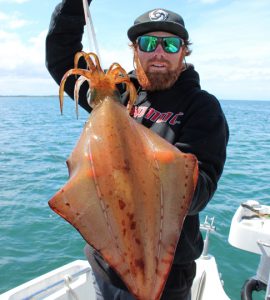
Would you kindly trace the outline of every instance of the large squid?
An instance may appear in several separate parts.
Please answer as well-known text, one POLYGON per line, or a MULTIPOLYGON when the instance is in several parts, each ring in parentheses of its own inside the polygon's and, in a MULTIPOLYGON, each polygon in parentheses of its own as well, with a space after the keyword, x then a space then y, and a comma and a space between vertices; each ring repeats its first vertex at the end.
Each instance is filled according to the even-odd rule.
POLYGON ((85 81, 89 82, 90 104, 93 109, 76 146, 67 162, 70 180, 56 194, 49 202, 51 208, 75 227, 86 241, 99 252, 106 262, 117 272, 136 299, 145 300, 151 300, 160 299, 171 267, 184 220, 188 210, 197 183, 198 169, 197 160, 194 155, 184 153, 147 128, 137 123, 129 114, 136 98, 136 92, 126 73, 120 65, 114 63, 106 73, 102 71, 97 56, 92 53, 79 52, 75 57, 75 67, 65 74, 60 85, 60 106, 62 112, 64 87, 67 78, 71 75, 80 75, 75 85, 75 98, 77 108, 80 85, 85 81), (127 108, 119 103, 119 94, 115 85, 124 82, 130 97, 127 108), (87 69, 77 69, 79 58, 84 58, 87 64, 87 69))

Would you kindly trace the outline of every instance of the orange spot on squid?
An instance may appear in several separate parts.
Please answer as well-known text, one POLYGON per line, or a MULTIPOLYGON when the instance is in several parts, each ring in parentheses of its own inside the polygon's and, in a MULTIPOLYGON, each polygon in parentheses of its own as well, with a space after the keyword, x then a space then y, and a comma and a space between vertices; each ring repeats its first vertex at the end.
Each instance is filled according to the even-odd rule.
POLYGON ((135 230, 136 226, 136 222, 132 221, 134 222, 131 222, 130 227, 131 230, 135 230))
POLYGON ((136 267, 137 267, 143 270, 145 266, 144 263, 143 259, 136 259, 135 262, 136 267))
POLYGON ((174 152, 168 151, 160 151, 155 153, 155 158, 159 161, 163 163, 169 163, 173 161, 175 157, 173 153, 174 152))
POLYGON ((136 242, 139 246, 141 244, 140 240, 136 238, 135 239, 136 242))
POLYGON ((122 211, 124 209, 126 205, 124 201, 121 199, 119 199, 119 206, 122 211))

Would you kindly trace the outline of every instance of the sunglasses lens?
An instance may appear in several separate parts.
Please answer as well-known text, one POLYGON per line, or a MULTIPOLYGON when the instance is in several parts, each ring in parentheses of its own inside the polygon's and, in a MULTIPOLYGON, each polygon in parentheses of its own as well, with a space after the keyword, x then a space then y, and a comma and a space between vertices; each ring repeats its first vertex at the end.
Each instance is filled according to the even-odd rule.
POLYGON ((177 53, 181 47, 182 45, 182 40, 180 38, 174 37, 164 37, 163 40, 164 50, 169 53, 177 53))
POLYGON ((182 39, 181 39, 177 37, 164 37, 148 36, 147 35, 139 37, 138 42, 140 50, 146 52, 151 52, 155 51, 156 48, 159 43, 159 41, 163 41, 161 43, 163 48, 165 52, 170 53, 177 53, 180 49, 183 43, 182 39))
POLYGON ((151 36, 141 36, 138 41, 139 43, 140 50, 141 50, 145 52, 152 52, 156 49, 157 45, 157 41, 158 41, 157 37, 151 36))

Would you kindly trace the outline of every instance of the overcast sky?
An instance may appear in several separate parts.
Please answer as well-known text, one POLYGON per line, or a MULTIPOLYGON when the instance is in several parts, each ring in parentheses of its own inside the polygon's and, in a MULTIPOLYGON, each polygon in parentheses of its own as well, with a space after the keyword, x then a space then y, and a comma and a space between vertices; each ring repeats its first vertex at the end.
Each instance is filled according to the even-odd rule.
MULTIPOLYGON (((129 48, 126 33, 136 17, 148 10, 155 8, 165 8, 177 12, 183 16, 191 39, 193 52, 187 61, 194 64, 196 69, 200 73, 202 87, 215 95, 220 99, 243 100, 270 100, 270 0, 174 0, 166 1, 156 0, 138 1, 116 0, 93 0, 90 8, 98 41, 103 67, 107 67, 113 62, 118 61, 129 72, 132 68, 132 54, 129 48)), ((0 0, 0 95, 58 95, 58 87, 48 73, 45 67, 45 40, 50 20, 51 13, 59 1, 53 0, 0 0)), ((89 47, 87 36, 85 36, 84 42, 85 48, 89 47)))

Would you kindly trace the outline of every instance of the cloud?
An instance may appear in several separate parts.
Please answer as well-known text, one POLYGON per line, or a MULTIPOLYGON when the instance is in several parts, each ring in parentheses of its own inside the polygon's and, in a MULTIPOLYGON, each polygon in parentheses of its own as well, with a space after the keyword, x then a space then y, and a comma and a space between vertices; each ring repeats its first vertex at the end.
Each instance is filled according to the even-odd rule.
POLYGON ((38 69, 42 65, 44 65, 45 49, 44 50, 46 31, 42 31, 35 37, 30 38, 25 44, 21 39, 19 35, 15 34, 11 34, 6 32, 0 32, 0 40, 3 47, 0 48, 0 56, 5 59, 2 60, 0 68, 11 71, 20 67, 24 68, 27 73, 28 66, 31 65, 33 70, 33 68, 38 69), (9 49, 8 53, 5 49, 9 49))
POLYGON ((213 4, 218 2, 221 0, 202 0, 200 1, 204 4, 213 4))
POLYGON ((0 3, 4 3, 11 4, 15 3, 16 4, 22 4, 23 3, 31 1, 29 0, 0 0, 0 3))
MULTIPOLYGON (((190 19, 186 22, 191 38, 193 53, 186 60, 194 64, 200 75, 202 83, 202 87, 211 92, 220 98, 235 99, 269 99, 270 91, 270 61, 269 57, 270 49, 270 41, 267 37, 270 30, 268 13, 269 9, 269 0, 252 1, 248 0, 244 3, 236 0, 212 6, 203 5, 202 0, 196 0, 197 11, 193 11, 190 19)), ((0 21, 1 25, 0 34, 0 94, 29 94, 33 95, 44 94, 58 94, 58 87, 50 76, 45 67, 45 37, 48 29, 42 31, 29 38, 24 35, 26 26, 32 23, 24 18, 18 13, 13 12, 9 15, 0 12, 0 21), (16 26, 25 30, 13 30, 16 26)), ((114 62, 118 62, 128 71, 133 70, 132 59, 132 52, 127 45, 126 35, 117 26, 111 30, 110 36, 107 36, 108 28, 101 32, 101 28, 96 26, 103 68, 107 68, 114 62)), ((87 38, 85 34, 84 45, 88 44, 87 38)), ((28 34, 33 31, 28 30, 28 34)))
POLYGON ((221 1, 222 0, 198 0, 200 1, 196 0, 188 0, 189 3, 195 3, 193 4, 200 2, 198 3, 207 4, 214 4, 221 1))
POLYGON ((25 27, 25 26, 33 24, 30 21, 22 18, 20 13, 18 12, 14 12, 11 14, 6 14, 2 12, 0 12, 0 16, 1 26, 2 29, 10 30, 14 30, 25 27))
POLYGON ((31 38, 27 41, 23 42, 19 34, 4 31, 0 31, 0 45, 1 43, 0 52, 0 94, 10 95, 13 94, 23 94, 27 93, 31 94, 31 87, 33 92, 36 88, 38 91, 38 86, 33 83, 37 82, 41 82, 45 80, 48 80, 49 76, 45 66, 45 41, 46 31, 42 31, 36 36, 31 38), (14 90, 14 84, 16 84, 16 88, 14 90))
POLYGON ((212 89, 217 90, 221 94, 228 94, 229 89, 233 93, 238 93, 237 89, 241 89, 242 93, 247 95, 252 98, 257 98, 258 86, 260 86, 260 90, 265 92, 265 98, 269 98, 270 91, 267 84, 270 80, 270 62, 269 58, 270 48, 270 40, 265 38, 269 33, 270 28, 268 17, 269 5, 268 1, 247 1, 244 5, 239 1, 233 1, 229 5, 210 11, 204 16, 202 15, 197 25, 192 28, 190 35, 194 42, 192 55, 188 60, 194 63, 206 85, 212 89), (224 84, 219 83, 223 80, 224 84))
MULTIPOLYGON (((46 30, 41 32, 36 36, 31 38, 27 41, 23 42, 18 34, 0 31, 0 43, 3 45, 0 48, 0 95, 58 95, 58 86, 50 76, 45 66, 45 39, 47 32, 46 30), (5 50, 9 48, 9 52, 5 50)), ((132 53, 130 49, 112 50, 101 47, 100 51, 102 59, 101 63, 104 68, 109 66, 114 62, 118 62, 129 72, 132 68, 132 53)), ((84 51, 88 51, 86 47, 84 51)))
POLYGON ((9 28, 12 29, 18 29, 23 27, 27 25, 28 24, 30 23, 26 20, 19 19, 15 19, 13 20, 9 20, 9 28))
MULTIPOLYGON (((103 44, 98 45, 99 47, 102 46, 99 50, 100 50, 100 54, 99 56, 103 68, 108 68, 112 63, 116 62, 120 64, 127 72, 131 71, 133 68, 133 56, 131 48, 127 45, 125 47, 124 43, 119 43, 118 47, 115 47, 111 45, 113 44, 103 46, 103 44)), ((89 50, 89 44, 88 40, 85 35, 82 42, 84 46, 84 51, 87 52, 93 51, 93 49, 89 50)))
MULTIPOLYGON (((45 41, 47 30, 45 30, 28 40, 22 40, 19 34, 5 31, 0 31, 0 43, 3 47, 0 47, 0 95, 54 95, 58 94, 58 86, 50 76, 45 66, 45 41), (17 88, 13 88, 15 84, 17 88)), ((102 67, 106 68, 114 62, 118 62, 129 72, 132 68, 132 53, 127 45, 127 49, 123 48, 114 50, 101 47, 100 51, 102 59, 102 67)), ((83 42, 87 44, 84 37, 83 42)), ((88 51, 86 47, 84 51, 88 51)))
POLYGON ((22 69, 28 70, 27 64, 31 64, 33 70, 33 67, 37 69, 36 66, 40 66, 41 59, 41 55, 43 55, 43 62, 44 60, 44 48, 45 32, 41 32, 35 37, 28 39, 25 37, 24 32, 20 32, 19 28, 20 29, 32 24, 33 22, 22 18, 20 12, 13 12, 10 14, 6 14, 0 11, 0 20, 1 24, 0 35, 0 74, 15 73, 19 75, 22 69))

